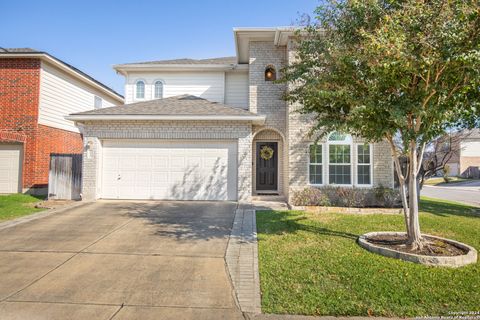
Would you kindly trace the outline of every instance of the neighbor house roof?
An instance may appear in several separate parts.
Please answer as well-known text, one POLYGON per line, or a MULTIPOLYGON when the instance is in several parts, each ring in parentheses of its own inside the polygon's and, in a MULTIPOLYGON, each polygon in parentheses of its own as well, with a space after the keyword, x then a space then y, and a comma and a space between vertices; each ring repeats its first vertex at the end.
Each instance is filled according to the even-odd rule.
POLYGON ((265 122, 265 117, 253 113, 242 109, 229 106, 217 102, 213 102, 193 95, 182 95, 167 98, 151 100, 139 102, 118 106, 93 110, 79 113, 75 113, 65 117, 69 120, 77 121, 94 120, 237 120, 252 121, 259 124, 265 122))
POLYGON ((0 58, 4 57, 13 58, 34 58, 32 57, 43 59, 51 63, 70 74, 81 80, 90 84, 113 98, 117 101, 122 102, 124 97, 109 87, 75 67, 51 55, 46 52, 30 48, 4 48, 0 47, 0 58))

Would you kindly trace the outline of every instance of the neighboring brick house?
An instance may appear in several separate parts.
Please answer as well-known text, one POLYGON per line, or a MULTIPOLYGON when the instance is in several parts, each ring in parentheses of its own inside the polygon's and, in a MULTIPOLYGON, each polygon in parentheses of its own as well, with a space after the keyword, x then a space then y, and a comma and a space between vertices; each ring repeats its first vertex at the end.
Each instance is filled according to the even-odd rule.
POLYGON ((104 85, 75 68, 46 53, 27 48, 6 49, 0 48, 0 193, 28 192, 38 194, 45 194, 47 190, 50 154, 54 153, 79 154, 83 152, 82 138, 77 127, 63 117, 70 113, 89 110, 95 107, 107 107, 123 103, 123 97, 104 85))
POLYGON ((453 149, 451 153, 452 155, 451 159, 447 163, 449 170, 449 176, 459 176, 467 178, 480 178, 480 129, 474 129, 469 131, 465 130, 457 133, 451 148, 453 149))
POLYGON ((386 143, 364 144, 362 139, 345 134, 332 133, 316 147, 306 135, 311 125, 309 117, 293 112, 296 107, 284 101, 283 96, 288 87, 273 80, 281 76, 280 70, 294 59, 294 30, 290 28, 236 28, 234 32, 237 53, 235 57, 196 60, 192 59, 165 60, 115 65, 114 69, 125 77, 126 106, 73 114, 68 119, 76 121, 82 128, 87 147, 84 156, 83 194, 85 199, 109 198, 122 199, 244 200, 251 200, 252 196, 275 195, 284 198, 290 197, 293 191, 310 186, 330 185, 369 188, 375 186, 393 187, 393 168, 390 150, 386 143))

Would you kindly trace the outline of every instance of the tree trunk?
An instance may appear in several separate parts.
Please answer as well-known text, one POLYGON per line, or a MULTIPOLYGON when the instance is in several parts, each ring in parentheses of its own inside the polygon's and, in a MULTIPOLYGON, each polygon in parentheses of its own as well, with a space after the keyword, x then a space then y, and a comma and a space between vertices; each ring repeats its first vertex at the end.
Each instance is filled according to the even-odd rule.
POLYGON ((410 143, 410 154, 409 158, 410 166, 408 183, 409 201, 409 217, 408 240, 409 247, 410 245, 413 250, 421 249, 423 245, 421 236, 419 220, 418 183, 417 179, 418 171, 418 163, 417 146, 416 142, 412 140, 410 143))
POLYGON ((407 237, 409 234, 409 207, 407 199, 407 194, 405 177, 400 162, 397 150, 394 144, 392 139, 388 139, 391 147, 392 154, 394 161, 394 166, 399 182, 399 186, 402 204, 404 216, 404 219, 406 227, 407 237))

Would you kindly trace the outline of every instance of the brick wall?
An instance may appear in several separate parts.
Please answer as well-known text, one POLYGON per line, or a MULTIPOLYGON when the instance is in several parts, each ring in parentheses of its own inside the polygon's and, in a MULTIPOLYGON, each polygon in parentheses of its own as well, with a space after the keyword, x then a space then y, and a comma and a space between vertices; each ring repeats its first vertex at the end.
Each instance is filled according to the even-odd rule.
POLYGON ((197 139, 216 140, 238 140, 238 157, 237 161, 238 171, 238 199, 244 201, 249 200, 251 195, 252 159, 251 155, 252 137, 252 127, 250 122, 188 121, 90 121, 84 123, 84 129, 83 133, 87 142, 91 142, 90 150, 84 152, 82 188, 82 199, 89 200, 97 199, 101 190, 99 184, 101 172, 100 166, 102 153, 101 139, 180 139, 193 140, 197 139))
POLYGON ((0 142, 19 142, 24 144, 24 151, 22 185, 24 189, 37 188, 42 188, 47 185, 50 153, 82 153, 82 142, 80 134, 62 130, 38 125, 40 78, 40 59, 8 58, 0 58, 0 142))
MULTIPOLYGON (((288 196, 291 197, 293 191, 305 188, 308 184, 308 149, 312 139, 308 138, 307 136, 311 128, 312 117, 308 115, 301 115, 295 111, 301 106, 297 103, 289 103, 287 106, 287 137, 289 146, 288 151, 288 186, 289 184, 288 196)), ((393 165, 390 148, 387 142, 381 142, 373 145, 373 185, 391 187, 393 186, 393 165)), ((287 47, 287 55, 288 63, 294 62, 296 58, 295 53, 295 44, 294 40, 289 40, 287 47)), ((352 160, 355 161, 356 157, 356 148, 352 148, 352 160)), ((353 143, 363 142, 363 140, 353 137, 353 143)), ((353 164, 352 181, 356 172, 356 166, 353 164)), ((323 143, 326 141, 321 141, 318 143, 323 143)), ((327 171, 325 167, 324 174, 327 171)), ((324 148, 325 153, 327 148, 324 148)))
MULTIPOLYGON (((287 175, 288 167, 284 164, 287 157, 288 143, 279 135, 275 133, 272 129, 276 130, 285 136, 287 130, 286 125, 287 105, 283 98, 286 89, 286 85, 272 82, 273 81, 265 81, 265 69, 269 66, 274 66, 278 80, 281 76, 281 69, 286 65, 286 48, 276 46, 270 41, 251 41, 249 47, 249 107, 250 111, 262 115, 266 115, 266 122, 264 126, 254 126, 254 135, 257 135, 256 141, 278 141, 279 160, 278 173, 278 191, 281 195, 286 193, 286 185, 284 179, 287 175), (275 138, 269 139, 260 137, 266 134, 276 134, 275 138)), ((255 185, 255 168, 252 179, 255 185)), ((253 145, 251 150, 256 150, 253 145)), ((254 151, 252 155, 256 156, 254 151)), ((253 161, 255 166, 256 161, 253 161)))

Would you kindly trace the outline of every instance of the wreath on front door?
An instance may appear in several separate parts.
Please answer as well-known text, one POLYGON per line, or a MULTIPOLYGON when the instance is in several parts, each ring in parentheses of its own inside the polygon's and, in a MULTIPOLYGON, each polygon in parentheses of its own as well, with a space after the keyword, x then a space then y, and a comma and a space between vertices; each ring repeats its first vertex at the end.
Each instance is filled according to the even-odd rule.
POLYGON ((260 151, 260 155, 262 159, 266 160, 270 160, 273 156, 274 152, 274 150, 268 146, 263 146, 260 151))

